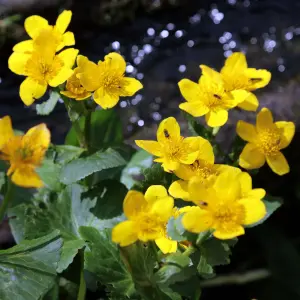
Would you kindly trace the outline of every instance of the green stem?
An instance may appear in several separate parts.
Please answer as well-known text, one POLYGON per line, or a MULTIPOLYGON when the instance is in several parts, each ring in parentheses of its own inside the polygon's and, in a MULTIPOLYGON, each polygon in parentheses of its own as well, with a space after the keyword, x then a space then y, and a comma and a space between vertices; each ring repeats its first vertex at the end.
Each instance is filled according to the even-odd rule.
POLYGON ((196 252, 197 249, 195 247, 191 246, 189 246, 182 254, 186 256, 189 256, 195 252, 196 252))
POLYGON ((201 236, 200 233, 197 239, 196 244, 198 246, 200 246, 206 239, 207 241, 207 238, 211 236, 211 232, 209 230, 207 231, 203 234, 201 236))
POLYGON ((88 152, 90 152, 90 137, 91 129, 90 131, 91 127, 91 111, 87 111, 85 118, 84 133, 86 144, 88 152))
POLYGON ((7 190, 1 205, 0 208, 0 224, 3 219, 5 215, 7 209, 12 198, 14 186, 9 177, 8 176, 7 185, 7 190))
POLYGON ((86 283, 84 277, 84 251, 80 250, 79 254, 81 259, 81 263, 80 280, 80 284, 78 293, 77 300, 85 300, 86 290, 86 283))

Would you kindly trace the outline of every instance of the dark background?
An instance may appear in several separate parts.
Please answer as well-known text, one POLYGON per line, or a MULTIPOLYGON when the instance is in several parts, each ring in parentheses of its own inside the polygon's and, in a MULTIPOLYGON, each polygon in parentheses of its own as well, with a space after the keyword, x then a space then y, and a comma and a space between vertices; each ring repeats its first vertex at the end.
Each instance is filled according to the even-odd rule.
MULTIPOLYGON (((29 15, 38 14, 46 18, 54 25, 58 13, 64 9, 72 9, 73 17, 69 30, 74 31, 77 49, 92 60, 97 61, 110 51, 119 51, 128 61, 127 75, 136 77, 144 83, 144 89, 132 98, 120 101, 118 108, 123 123, 124 133, 129 144, 136 138, 148 139, 154 137, 157 125, 163 117, 174 116, 180 121, 185 133, 187 127, 178 106, 182 99, 176 83, 183 78, 198 80, 200 73, 199 64, 206 64, 217 69, 221 67, 226 56, 230 55, 232 51, 245 51, 250 66, 269 69, 272 73, 272 80, 269 86, 257 92, 262 107, 269 107, 274 113, 277 120, 290 120, 295 122, 298 130, 300 119, 300 20, 300 1, 284 0, 229 0, 225 1, 193 0, 65 0, 0 0, 0 117, 8 114, 12 116, 14 127, 24 130, 40 122, 46 122, 51 130, 53 143, 63 143, 69 125, 64 106, 60 103, 51 115, 45 117, 37 116, 34 107, 25 108, 18 94, 19 83, 24 79, 8 71, 7 61, 14 44, 27 38, 23 28, 24 19, 29 15)), ((270 195, 283 197, 284 204, 267 222, 258 227, 248 230, 233 250, 232 264, 217 268, 220 278, 207 282, 201 299, 208 300, 223 298, 246 300, 254 299, 265 300, 300 299, 300 188, 299 184, 300 148, 300 137, 298 131, 292 143, 285 152, 291 167, 291 174, 281 177, 274 174, 266 167, 262 168, 254 179, 254 186, 265 188, 270 195)), ((225 149, 229 148, 237 120, 242 119, 253 120, 256 114, 247 112, 231 111, 229 123, 220 130, 220 141, 225 149)), ((5 223, 0 230, 0 247, 6 247, 14 242, 5 223)), ((97 295, 90 294, 87 299, 98 299, 97 295)))

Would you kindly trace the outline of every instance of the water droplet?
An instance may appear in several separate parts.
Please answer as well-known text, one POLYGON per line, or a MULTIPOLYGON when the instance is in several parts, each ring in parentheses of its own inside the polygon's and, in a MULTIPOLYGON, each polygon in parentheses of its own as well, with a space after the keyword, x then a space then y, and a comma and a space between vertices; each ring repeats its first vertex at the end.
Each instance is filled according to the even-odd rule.
POLYGON ((178 69, 180 73, 181 72, 182 73, 186 71, 186 66, 184 65, 180 65, 178 69))

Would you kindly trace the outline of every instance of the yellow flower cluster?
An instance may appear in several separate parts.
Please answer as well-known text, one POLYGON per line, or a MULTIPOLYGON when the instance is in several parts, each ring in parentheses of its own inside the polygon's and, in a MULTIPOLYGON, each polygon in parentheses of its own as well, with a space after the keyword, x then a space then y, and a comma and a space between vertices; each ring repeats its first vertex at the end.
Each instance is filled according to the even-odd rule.
POLYGON ((49 146, 50 142, 50 133, 45 124, 41 124, 30 129, 29 129, 25 135, 15 135, 12 126, 11 120, 9 116, 4 116, 0 121, 0 158, 9 162, 10 166, 7 173, 8 176, 12 175, 12 181, 17 185, 24 187, 43 187, 43 182, 35 171, 36 167, 40 166, 43 160, 45 153, 49 146))
POLYGON ((71 11, 63 11, 59 16, 54 26, 48 24, 48 21, 39 16, 31 16, 26 19, 24 26, 31 40, 24 41, 17 44, 13 49, 13 53, 10 57, 8 62, 10 70, 19 75, 27 76, 20 87, 20 96, 25 105, 29 106, 37 99, 41 98, 45 93, 48 86, 56 88, 66 82, 65 90, 60 93, 67 97, 77 100, 82 100, 89 99, 94 91, 93 98, 96 103, 105 109, 114 107, 118 102, 120 97, 131 96, 142 88, 142 84, 137 80, 133 78, 124 77, 126 66, 126 62, 120 54, 116 53, 111 53, 105 56, 104 61, 100 61, 96 64, 90 61, 85 57, 80 55, 77 57, 79 50, 72 48, 59 52, 66 46, 71 46, 75 44, 74 34, 66 31, 71 19, 72 14, 71 11), (77 58, 77 67, 72 69, 77 58))

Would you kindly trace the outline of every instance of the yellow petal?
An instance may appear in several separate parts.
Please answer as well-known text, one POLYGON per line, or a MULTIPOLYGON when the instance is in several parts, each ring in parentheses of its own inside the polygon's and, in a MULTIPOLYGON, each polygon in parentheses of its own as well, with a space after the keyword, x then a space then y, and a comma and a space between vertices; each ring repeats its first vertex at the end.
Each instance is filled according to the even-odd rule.
POLYGON ((63 43, 62 41, 63 46, 60 48, 63 48, 65 46, 71 46, 75 45, 75 40, 74 35, 73 33, 68 31, 69 32, 64 33, 63 36, 63 43))
POLYGON ((35 171, 30 167, 26 167, 28 166, 16 169, 12 176, 12 180, 16 185, 27 188, 38 188, 43 187, 44 184, 35 171))
POLYGON ((290 169, 287 161, 284 155, 280 152, 277 153, 277 154, 269 156, 266 157, 267 162, 273 172, 279 175, 284 175, 288 173, 289 173, 290 169))
POLYGON ((209 112, 209 108, 202 102, 198 101, 193 101, 195 102, 189 102, 181 103, 179 106, 180 109, 186 112, 195 117, 200 117, 208 113, 209 112))
POLYGON ((155 240, 155 242, 156 244, 162 252, 164 254, 171 253, 175 253, 177 250, 177 241, 174 241, 170 239, 165 237, 162 237, 155 240))
POLYGON ((129 190, 124 200, 123 205, 123 209, 125 216, 129 219, 130 219, 136 216, 142 212, 145 208, 147 204, 147 203, 144 198, 144 195, 140 192, 132 190, 129 190))
POLYGON ((188 79, 182 79, 178 84, 180 91, 182 95, 187 101, 191 102, 198 101, 200 100, 202 95, 199 84, 196 83, 188 79))
POLYGON ((64 10, 58 17, 56 22, 55 29, 62 34, 65 32, 70 23, 72 15, 72 12, 69 10, 64 10))
POLYGON ((120 96, 132 96, 138 91, 143 88, 143 84, 142 86, 141 82, 134 78, 125 77, 122 81, 122 87, 120 96))
POLYGON ((8 63, 9 69, 13 72, 19 75, 26 75, 26 64, 28 60, 31 56, 30 54, 19 52, 13 52, 9 58, 8 63))
POLYGON ((193 177, 188 183, 189 200, 190 200, 199 205, 204 202, 206 202, 215 201, 217 196, 216 195, 215 190, 211 188, 207 188, 203 183, 202 179, 197 177, 193 177))
POLYGON ((239 200, 239 203, 243 205, 245 212, 245 218, 243 224, 244 225, 249 225, 257 222, 264 218, 267 212, 266 213, 266 208, 264 203, 260 200, 253 198, 245 198, 247 199, 243 199, 239 200))
POLYGON ((278 122, 275 122, 276 127, 281 131, 280 149, 286 148, 289 145, 293 138, 295 133, 295 125, 293 122, 289 122, 282 121, 278 122))
POLYGON ((104 109, 108 109, 114 107, 118 103, 119 99, 119 95, 115 94, 109 94, 105 89, 101 87, 102 88, 97 89, 94 94, 94 101, 104 109))
POLYGON ((198 159, 200 159, 210 164, 214 164, 215 157, 214 156, 213 148, 209 141, 201 137, 199 137, 199 150, 198 159))
POLYGON ((175 198, 181 199, 186 201, 190 201, 190 195, 188 191, 188 181, 178 180, 174 182, 173 182, 169 188, 169 194, 175 198))
POLYGON ((80 94, 75 94, 69 91, 61 91, 60 93, 65 96, 69 98, 74 99, 79 101, 80 100, 85 100, 91 96, 91 93, 87 92, 80 94))
MULTIPOLYGON (((165 172, 169 172, 173 173, 176 169, 177 170, 180 164, 179 162, 170 160, 168 158, 164 158, 163 161, 162 167, 163 167, 165 172)), ((156 160, 153 161, 158 162, 157 158, 156 160)))
POLYGON ((180 157, 179 159, 181 163, 186 164, 193 164, 199 155, 200 143, 202 140, 202 138, 200 137, 188 137, 183 140, 182 144, 184 148, 188 153, 188 155, 185 154, 181 156, 180 157))
POLYGON ((0 119, 0 148, 2 148, 14 135, 11 119, 9 116, 4 116, 4 117, 0 119))
POLYGON ((205 117, 208 126, 213 127, 217 127, 222 126, 227 122, 228 118, 228 111, 224 110, 219 110, 217 111, 210 111, 205 117))
POLYGON ((245 100, 242 102, 238 104, 238 107, 247 111, 256 111, 259 105, 259 102, 257 98, 253 93, 249 92, 249 93, 245 100))
POLYGON ((182 223, 185 229, 191 232, 198 233, 200 233, 206 231, 210 229, 213 223, 213 220, 211 214, 205 210, 204 210, 200 208, 196 208, 190 211, 189 211, 184 214, 182 219, 182 223))
POLYGON ((234 107, 232 106, 236 106, 240 104, 241 104, 247 100, 251 93, 245 90, 234 90, 230 92, 233 97, 233 100, 230 100, 230 108, 234 107))
POLYGON ((119 244, 123 247, 132 244, 137 241, 138 238, 136 229, 136 225, 134 222, 130 221, 125 221, 118 224, 113 228, 112 233, 112 241, 119 244))
POLYGON ((76 58, 79 52, 80 51, 74 48, 70 48, 68 49, 67 49, 58 54, 58 57, 64 62, 64 66, 68 68, 72 68, 74 66, 76 58))
POLYGON ((248 142, 252 142, 254 143, 257 139, 257 135, 255 126, 249 123, 242 121, 238 121, 236 130, 238 135, 244 140, 248 142))
POLYGON ((36 126, 35 126, 28 130, 26 134, 24 136, 22 141, 24 144, 31 145, 35 148, 37 148, 41 147, 45 149, 49 147, 51 135, 49 130, 46 125, 47 124, 40 124, 36 126))
POLYGON ((163 143, 171 141, 169 140, 177 141, 181 139, 180 134, 180 128, 178 123, 174 117, 170 117, 165 119, 160 123, 160 124, 157 131, 157 139, 159 143, 163 143))
POLYGON ((173 214, 174 203, 174 199, 172 197, 168 196, 168 197, 161 198, 156 201, 152 201, 151 208, 151 213, 152 213, 159 217, 162 223, 166 223, 173 214))
POLYGON ((70 68, 66 67, 62 67, 59 71, 56 76, 51 79, 48 83, 51 87, 56 87, 61 84, 65 82, 72 76, 74 71, 70 68))
POLYGON ((237 178, 240 183, 241 188, 241 192, 243 196, 247 195, 252 189, 252 179, 250 175, 246 172, 240 172, 242 173, 238 174, 237 178))
POLYGON ((249 198, 253 198, 258 200, 262 200, 265 196, 266 195, 266 191, 265 190, 261 188, 256 188, 258 189, 253 189, 247 193, 246 197, 249 198))
POLYGON ((272 114, 270 110, 266 108, 262 108, 262 110, 257 114, 256 123, 256 128, 258 132, 262 130, 269 129, 273 129, 274 127, 273 118, 272 114))
POLYGON ((231 239, 241 235, 245 234, 245 231, 243 227, 238 225, 234 227, 229 231, 227 231, 217 230, 213 232, 213 235, 217 238, 222 240, 231 239))
POLYGON ((226 59, 225 64, 221 71, 222 74, 227 74, 233 76, 235 76, 235 74, 240 74, 247 69, 247 62, 244 53, 240 52, 236 52, 232 54, 226 59))
POLYGON ((104 57, 105 61, 105 62, 109 68, 111 68, 117 70, 121 73, 124 73, 126 68, 126 63, 123 57, 119 54, 115 52, 111 52, 113 53, 110 53, 104 57))
POLYGON ((25 29, 29 36, 33 39, 39 34, 41 30, 46 29, 49 27, 48 21, 45 19, 37 15, 34 15, 27 18, 26 19, 24 25, 25 29))
POLYGON ((188 180, 192 178, 192 177, 196 175, 194 170, 193 169, 192 165, 180 164, 179 164, 178 168, 175 169, 174 172, 176 176, 184 180, 188 180))
POLYGON ((251 83, 249 90, 253 90, 258 89, 264 87, 270 82, 271 78, 271 74, 269 71, 265 70, 258 70, 254 68, 248 68, 245 72, 246 75, 249 79, 251 83))
POLYGON ((149 187, 145 193, 145 199, 148 203, 152 203, 156 201, 161 199, 162 198, 168 197, 168 195, 167 191, 165 187, 161 185, 153 185, 149 187))
POLYGON ((223 200, 224 201, 232 202, 236 201, 236 199, 240 198, 241 192, 241 186, 239 181, 238 180, 238 176, 240 176, 234 173, 229 171, 230 172, 225 172, 219 175, 216 180, 214 184, 214 189, 218 198, 223 200))
POLYGON ((20 86, 20 95, 21 99, 24 103, 27 106, 31 105, 35 100, 41 98, 45 93, 47 89, 47 85, 40 85, 40 84, 29 77, 27 77, 22 83, 20 86))
POLYGON ((99 67, 93 62, 89 61, 87 57, 78 54, 77 59, 78 72, 77 76, 80 80, 81 85, 88 91, 93 91, 97 90, 100 86, 101 82, 100 81, 100 77, 101 75, 99 71, 99 67))
POLYGON ((223 85, 223 82, 221 74, 213 69, 205 65, 200 65, 200 67, 202 71, 202 75, 206 77, 209 80, 217 83, 223 85))
POLYGON ((33 51, 33 41, 31 40, 28 40, 20 42, 13 47, 13 51, 16 52, 29 52, 29 53, 33 51))
POLYGON ((264 154, 261 153, 254 144, 248 143, 244 148, 239 158, 239 164, 242 168, 249 169, 256 169, 262 167, 265 163, 265 158, 264 154))
POLYGON ((139 140, 135 140, 136 145, 141 148, 150 153, 156 156, 162 156, 161 147, 159 143, 155 141, 139 140))

